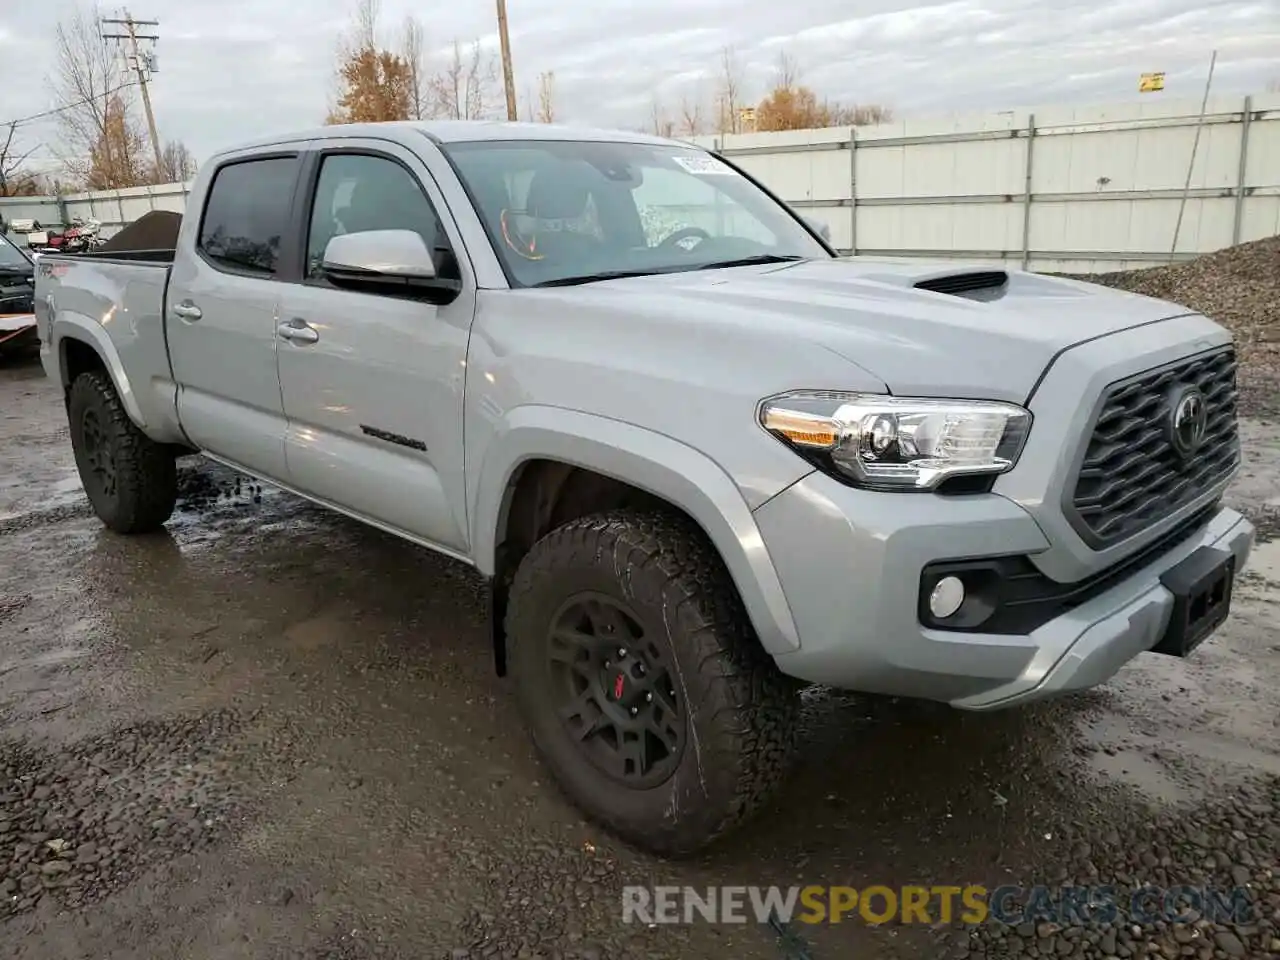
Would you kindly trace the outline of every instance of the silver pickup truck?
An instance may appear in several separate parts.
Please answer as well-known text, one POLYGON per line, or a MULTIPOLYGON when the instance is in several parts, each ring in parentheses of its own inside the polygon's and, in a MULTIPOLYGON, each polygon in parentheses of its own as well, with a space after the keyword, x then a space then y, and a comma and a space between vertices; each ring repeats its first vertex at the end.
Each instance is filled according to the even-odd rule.
POLYGON ((571 800, 627 841, 667 855, 690 854, 742 821, 784 776, 805 682, 940 701, 968 710, 1003 708, 1100 684, 1143 651, 1183 657, 1223 622, 1254 528, 1220 500, 1239 463, 1234 345, 1221 326, 1180 306, 1074 281, 990 267, 839 257, 820 232, 726 159, 687 144, 631 133, 495 122, 335 126, 259 142, 213 156, 197 178, 173 249, 38 258, 36 304, 45 370, 64 387, 75 457, 92 507, 111 530, 137 534, 164 525, 175 503, 175 456, 193 451, 471 565, 490 582, 495 666, 509 675, 536 746, 571 800))

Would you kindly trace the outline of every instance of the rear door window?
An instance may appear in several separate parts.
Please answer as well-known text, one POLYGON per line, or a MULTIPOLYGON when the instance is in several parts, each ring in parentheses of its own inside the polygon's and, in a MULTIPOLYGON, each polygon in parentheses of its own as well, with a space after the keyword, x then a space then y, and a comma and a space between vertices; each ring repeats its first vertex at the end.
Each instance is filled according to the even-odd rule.
POLYGON ((290 228, 290 208, 298 164, 296 158, 267 158, 232 163, 221 168, 215 175, 205 207, 198 240, 198 250, 216 266, 238 272, 274 276, 277 270, 282 239, 290 228))

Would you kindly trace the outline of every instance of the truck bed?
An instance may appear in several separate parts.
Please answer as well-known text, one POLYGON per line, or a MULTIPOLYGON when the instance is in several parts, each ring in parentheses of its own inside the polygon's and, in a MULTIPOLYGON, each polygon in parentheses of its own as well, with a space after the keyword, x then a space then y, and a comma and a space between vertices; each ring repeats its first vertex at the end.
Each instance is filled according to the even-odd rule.
POLYGON ((127 373, 127 385, 121 391, 121 399, 151 436, 177 442, 182 438, 176 419, 176 390, 168 354, 165 327, 165 298, 175 250, 167 249, 42 255, 37 259, 35 305, 42 357, 47 374, 58 377, 60 367, 77 348, 75 340, 92 347, 103 358, 118 382, 127 373), (56 320, 49 316, 49 299, 56 303, 56 320))

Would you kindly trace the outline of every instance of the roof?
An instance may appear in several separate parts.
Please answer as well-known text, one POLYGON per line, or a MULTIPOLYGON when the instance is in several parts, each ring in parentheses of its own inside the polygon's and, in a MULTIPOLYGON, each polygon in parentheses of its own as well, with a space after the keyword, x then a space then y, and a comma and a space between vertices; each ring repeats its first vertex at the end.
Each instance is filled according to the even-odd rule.
POLYGON ((638 132, 584 126, 483 120, 439 120, 435 121, 391 121, 379 123, 332 125, 293 131, 236 145, 220 151, 216 155, 269 146, 292 141, 344 137, 372 137, 396 141, 410 145, 414 136, 425 136, 439 143, 451 143, 485 141, 540 140, 623 142, 689 147, 695 145, 638 132))

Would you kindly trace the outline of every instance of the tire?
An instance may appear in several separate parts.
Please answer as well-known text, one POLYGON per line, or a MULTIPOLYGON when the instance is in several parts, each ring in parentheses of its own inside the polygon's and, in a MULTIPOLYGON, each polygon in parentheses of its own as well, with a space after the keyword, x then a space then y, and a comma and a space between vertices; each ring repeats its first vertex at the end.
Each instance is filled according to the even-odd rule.
POLYGON ((146 533, 159 529, 169 519, 175 506, 177 487, 175 458, 171 450, 145 436, 129 418, 110 379, 105 372, 95 371, 79 374, 70 388, 67 405, 71 438, 77 467, 87 496, 96 514, 109 529, 122 534, 146 533))
POLYGON ((799 708, 798 686, 780 672, 756 639, 734 587, 717 554, 692 522, 664 514, 621 511, 577 519, 545 535, 521 562, 511 587, 506 624, 509 660, 520 707, 538 751, 570 800, 586 815, 632 845, 669 858, 692 855, 737 827, 761 806, 785 778, 793 751, 799 708), (556 626, 564 627, 573 642, 552 639, 556 626), (601 625, 620 641, 599 638, 601 625), (594 631, 583 649, 578 641, 594 631))

